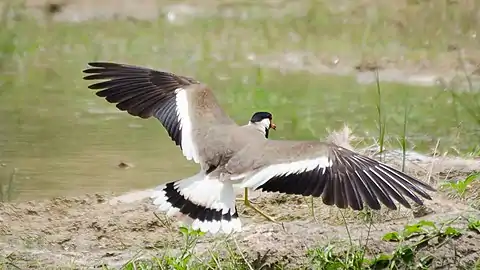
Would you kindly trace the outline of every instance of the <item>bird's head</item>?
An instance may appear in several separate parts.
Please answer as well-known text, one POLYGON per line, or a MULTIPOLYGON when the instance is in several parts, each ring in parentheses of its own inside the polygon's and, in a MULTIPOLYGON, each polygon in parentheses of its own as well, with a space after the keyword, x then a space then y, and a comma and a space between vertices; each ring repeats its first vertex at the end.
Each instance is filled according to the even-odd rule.
POLYGON ((268 112, 255 112, 252 116, 249 123, 253 125, 257 125, 265 131, 265 137, 268 138, 270 128, 271 129, 276 129, 276 125, 272 122, 272 114, 268 112))

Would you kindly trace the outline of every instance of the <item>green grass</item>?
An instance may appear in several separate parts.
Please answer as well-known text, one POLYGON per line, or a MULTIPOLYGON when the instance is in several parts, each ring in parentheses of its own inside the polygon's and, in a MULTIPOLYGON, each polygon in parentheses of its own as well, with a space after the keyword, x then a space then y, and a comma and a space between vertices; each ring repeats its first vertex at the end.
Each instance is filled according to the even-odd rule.
MULTIPOLYGON (((186 227, 180 227, 180 232, 183 237, 183 246, 180 251, 163 253, 161 256, 149 258, 133 258, 120 267, 120 269, 128 270, 143 269, 173 269, 177 270, 198 269, 237 269, 241 270, 262 269, 265 265, 264 258, 260 257, 255 260, 247 260, 242 253, 235 240, 219 241, 216 245, 216 250, 210 250, 201 253, 194 250, 198 240, 206 234, 186 227)), ((282 265, 274 265, 275 269, 282 269, 282 265)), ((108 265, 104 265, 103 270, 111 269, 108 265)))
POLYGON ((378 72, 378 70, 375 70, 375 77, 378 100, 376 104, 378 116, 378 127, 379 133, 378 137, 379 153, 382 154, 384 150, 385 145, 386 123, 386 119, 384 113, 384 109, 382 105, 382 93, 380 85, 380 80, 378 72))
POLYGON ((461 199, 465 199, 467 192, 470 187, 474 182, 475 181, 480 181, 480 172, 473 172, 463 180, 451 181, 444 182, 441 184, 441 188, 453 195, 453 196, 458 197, 461 199))
MULTIPOLYGON (((421 254, 423 249, 430 245, 428 241, 435 242, 438 248, 451 240, 462 236, 465 230, 478 230, 478 219, 470 219, 467 228, 463 229, 453 227, 449 225, 453 220, 440 225, 430 221, 423 220, 413 224, 406 225, 402 231, 394 231, 387 233, 382 237, 382 241, 398 243, 393 252, 389 253, 383 253, 367 256, 367 253, 371 253, 368 245, 360 246, 350 244, 345 248, 331 244, 309 250, 308 254, 311 263, 315 269, 418 269, 430 269, 436 260, 442 260, 429 254, 421 254)), ((462 268, 460 269, 468 269, 467 265, 462 268)))

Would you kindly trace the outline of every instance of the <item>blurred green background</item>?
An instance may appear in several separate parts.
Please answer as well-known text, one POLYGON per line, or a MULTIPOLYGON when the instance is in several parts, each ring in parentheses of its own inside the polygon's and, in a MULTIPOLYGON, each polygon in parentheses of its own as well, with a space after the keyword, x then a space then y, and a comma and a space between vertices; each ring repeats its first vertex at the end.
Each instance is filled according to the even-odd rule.
POLYGON ((56 1, 4 1, 0 29, 0 181, 3 187, 2 194, 12 192, 8 199, 21 200, 107 191, 121 192, 134 189, 150 188, 158 184, 191 175, 199 169, 196 165, 185 160, 156 119, 140 120, 118 111, 87 88, 82 72, 89 61, 112 61, 146 66, 191 76, 210 85, 227 112, 240 124, 246 124, 253 111, 266 110, 273 112, 278 129, 271 136, 275 139, 324 139, 328 130, 339 129, 346 123, 361 140, 359 147, 378 143, 379 127, 386 125, 386 148, 398 148, 406 126, 407 148, 427 154, 431 154, 439 141, 438 152, 478 158, 480 151, 480 97, 477 71, 480 60, 480 2, 461 0, 338 1, 328 0, 284 1, 90 1, 86 0, 56 1), (127 170, 117 167, 121 161, 134 166, 127 170), (375 81, 375 69, 379 72, 379 88, 375 81))

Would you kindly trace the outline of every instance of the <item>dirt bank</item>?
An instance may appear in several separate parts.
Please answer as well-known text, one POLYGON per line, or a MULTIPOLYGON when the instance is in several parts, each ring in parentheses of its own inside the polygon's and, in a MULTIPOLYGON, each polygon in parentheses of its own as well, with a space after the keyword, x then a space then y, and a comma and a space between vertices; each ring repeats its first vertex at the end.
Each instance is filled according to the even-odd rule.
MULTIPOLYGON (((55 198, 50 200, 0 204, 0 256, 21 268, 35 268, 39 266, 74 267, 92 267, 106 264, 117 268, 138 254, 146 257, 162 254, 164 248, 178 248, 182 245, 181 237, 174 229, 174 225, 164 223, 153 214, 154 208, 143 192, 127 195, 120 200, 110 195, 88 195, 75 198, 55 198)), ((264 254, 270 250, 268 260, 272 262, 282 262, 292 265, 304 263, 307 248, 337 239, 347 240, 347 235, 338 210, 332 207, 327 207, 316 201, 316 217, 318 222, 313 219, 307 204, 302 197, 270 194, 263 194, 254 201, 278 219, 284 222, 286 232, 278 225, 266 222, 258 217, 248 217, 252 213, 240 207, 245 228, 243 232, 236 236, 242 250, 253 260, 258 254, 264 254)), ((441 264, 448 265, 463 263, 471 263, 479 258, 480 235, 468 231, 464 236, 440 248, 427 250, 437 257, 448 258, 441 264), (450 250, 454 244, 457 251, 456 257, 450 250)), ((383 211, 375 221, 370 237, 376 247, 372 252, 387 252, 393 250, 393 245, 379 240, 384 233, 401 229, 406 223, 415 221, 411 211, 383 211)), ((480 212, 452 199, 437 193, 432 202, 427 203, 430 213, 420 218, 439 222, 458 217, 472 215, 480 218, 480 212)), ((366 239, 367 227, 360 220, 359 215, 347 211, 346 216, 353 239, 366 239)), ((215 248, 219 241, 207 236, 202 238, 197 248, 200 253, 215 248)), ((465 228, 465 219, 459 219, 454 226, 465 228)))

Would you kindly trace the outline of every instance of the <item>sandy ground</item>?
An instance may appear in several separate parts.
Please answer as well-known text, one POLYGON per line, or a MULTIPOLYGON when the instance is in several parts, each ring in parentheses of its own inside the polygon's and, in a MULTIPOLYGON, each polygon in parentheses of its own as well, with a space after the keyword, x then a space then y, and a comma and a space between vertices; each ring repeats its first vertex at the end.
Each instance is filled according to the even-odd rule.
MULTIPOLYGON (((91 267, 106 265, 119 267, 135 256, 146 257, 163 254, 168 249, 179 249, 183 243, 174 221, 167 221, 162 214, 154 215, 155 210, 149 198, 150 190, 133 192, 117 196, 110 194, 85 195, 74 198, 54 198, 48 200, 0 204, 0 257, 22 269, 43 266, 70 267, 91 267)), ((308 202, 303 197, 270 193, 253 192, 250 197, 255 204, 284 224, 285 230, 278 224, 270 223, 237 202, 244 226, 244 231, 234 236, 238 243, 240 250, 249 260, 254 261, 265 254, 268 263, 286 263, 288 269, 308 263, 305 255, 308 248, 334 241, 348 241, 347 233, 342 215, 337 208, 323 205, 319 199, 315 199, 315 219, 311 213, 308 202)), ((374 214, 372 229, 369 240, 370 253, 391 252, 396 245, 379 240, 385 233, 402 229, 404 225, 421 219, 440 222, 458 218, 452 225, 466 231, 464 235, 440 247, 428 246, 421 251, 436 256, 435 264, 441 269, 474 262, 480 258, 480 235, 466 230, 466 218, 471 215, 480 219, 480 211, 469 206, 469 202, 455 199, 442 192, 432 194, 434 200, 426 202, 426 207, 393 211, 383 210, 374 214)), ((480 171, 480 160, 462 160, 458 158, 438 157, 429 157, 409 153, 406 167, 422 179, 429 175, 432 182, 444 181, 451 177, 463 177, 472 171, 480 171)), ((368 228, 360 212, 343 211, 349 230, 355 242, 366 241, 368 228)), ((198 254, 208 255, 207 251, 222 249, 222 237, 214 238, 208 235, 200 239, 197 249, 198 254)), ((386 162, 395 165, 395 151, 386 154, 386 162)))
MULTIPOLYGON (((22 269, 43 266, 70 267, 92 267, 106 265, 118 267, 139 254, 145 257, 163 254, 162 247, 178 248, 182 245, 181 236, 172 229, 173 225, 161 222, 153 213, 155 209, 148 199, 144 198, 145 192, 129 194, 128 199, 136 198, 129 202, 122 202, 105 195, 93 195, 74 198, 57 198, 49 200, 11 204, 0 204, 0 255, 22 269)), ((292 267, 305 263, 306 248, 336 240, 347 240, 345 226, 341 224, 341 217, 335 208, 321 205, 317 201, 316 210, 317 222, 311 217, 309 208, 303 199, 295 196, 269 195, 262 194, 255 202, 284 223, 285 232, 281 226, 263 221, 260 217, 248 218, 251 213, 240 207, 245 228, 243 232, 235 236, 241 249, 252 262, 259 255, 268 254, 268 263, 285 263, 292 267)), ((466 232, 463 236, 439 248, 428 248, 424 251, 444 260, 436 260, 437 265, 444 267, 473 262, 480 258, 480 234, 466 232), (453 245, 457 254, 451 252, 453 245)), ((383 221, 376 220, 370 235, 371 253, 388 252, 393 251, 394 245, 380 240, 382 235, 393 230, 400 230, 406 223, 416 221, 410 211, 404 210, 398 212, 382 213, 383 221)), ((437 194, 432 202, 428 202, 429 214, 418 218, 441 222, 461 216, 473 215, 480 219, 480 212, 454 200, 437 194)), ((365 241, 368 229, 353 212, 346 215, 353 239, 365 241)), ((197 247, 199 254, 208 250, 215 250, 220 241, 208 236, 201 239, 197 247)), ((466 228, 465 219, 460 219, 453 225, 461 228, 466 228)))

